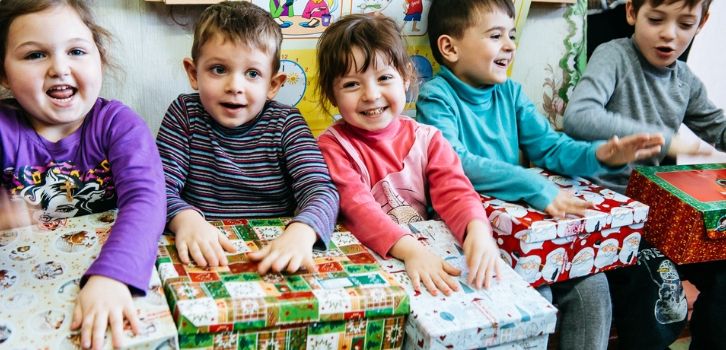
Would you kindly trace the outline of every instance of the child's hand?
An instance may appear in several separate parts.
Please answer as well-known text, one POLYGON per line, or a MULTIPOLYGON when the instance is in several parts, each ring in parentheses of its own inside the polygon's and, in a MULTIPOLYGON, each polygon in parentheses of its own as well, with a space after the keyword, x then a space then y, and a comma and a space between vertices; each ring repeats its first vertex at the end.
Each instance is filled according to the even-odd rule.
POLYGON ((453 292, 459 289, 458 282, 451 276, 456 276, 460 275, 461 271, 442 259, 441 257, 433 253, 418 242, 414 237, 408 235, 401 238, 391 249, 391 255, 402 260, 403 260, 408 275, 416 292, 420 292, 422 282, 431 295, 436 296, 439 290, 448 296, 453 292))
POLYGON ((24 200, 19 200, 15 201, 11 200, 9 195, 4 188, 0 187, 0 230, 9 229, 19 227, 28 226, 34 223, 32 219, 31 210, 27 206, 24 200))
POLYGON ((128 288, 125 284, 104 276, 94 275, 89 278, 86 284, 79 293, 74 310, 71 330, 81 328, 81 344, 82 348, 102 349, 107 326, 110 325, 112 337, 113 348, 120 348, 124 323, 124 317, 128 320, 132 330, 135 335, 139 334, 140 328, 135 306, 128 288))
POLYGON ((175 243, 181 262, 188 265, 190 261, 189 254, 193 258, 195 263, 199 266, 206 267, 226 266, 228 262, 224 251, 232 253, 236 252, 235 248, 226 236, 218 229, 209 223, 197 212, 193 210, 184 210, 175 216, 169 224, 170 230, 176 234, 175 243))
POLYGON ((610 166, 619 166, 637 160, 652 157, 660 153, 661 147, 665 142, 662 134, 653 134, 641 133, 624 137, 621 139, 614 135, 609 141, 598 148, 596 152, 596 156, 599 161, 610 166))
POLYGON ((499 252, 498 247, 492 236, 491 228, 480 220, 472 220, 467 227, 467 236, 464 241, 463 248, 469 270, 467 282, 479 290, 483 283, 484 288, 489 288, 492 277, 495 274, 498 281, 500 278, 500 265, 502 261, 499 257, 499 252))
POLYGON ((267 273, 270 269, 275 272, 280 272, 286 269, 290 273, 296 272, 302 265, 310 272, 316 271, 312 253, 312 247, 317 239, 317 235, 311 227, 303 223, 297 222, 292 222, 281 235, 272 241, 262 249, 247 255, 253 260, 261 260, 258 266, 259 273, 263 274, 267 273))
POLYGON ((545 209, 546 213, 556 218, 563 218, 568 214, 575 214, 584 217, 586 209, 593 208, 593 204, 574 196, 569 192, 561 189, 555 198, 545 209))
POLYGON ((707 156, 713 154, 714 148, 709 146, 709 145, 697 137, 688 137, 679 133, 673 136, 668 150, 667 155, 674 158, 678 155, 707 156))

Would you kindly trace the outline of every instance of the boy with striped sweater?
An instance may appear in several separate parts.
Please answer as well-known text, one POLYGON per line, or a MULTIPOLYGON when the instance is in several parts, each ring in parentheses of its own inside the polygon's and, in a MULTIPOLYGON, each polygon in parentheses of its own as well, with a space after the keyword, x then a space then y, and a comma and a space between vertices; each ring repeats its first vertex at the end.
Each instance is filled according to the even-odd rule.
POLYGON ((248 2, 225 2, 206 8, 196 25, 191 57, 183 61, 191 85, 198 93, 181 95, 169 106, 156 139, 166 175, 168 229, 176 235, 176 244, 181 261, 187 264, 191 259, 199 266, 227 265, 226 253, 235 249, 223 234, 205 220, 295 215, 282 234, 263 249, 250 255, 253 259, 260 260, 259 271, 264 274, 269 270, 295 272, 301 267, 313 270, 312 245, 327 247, 338 211, 338 195, 313 135, 297 109, 271 100, 285 81, 285 75, 279 72, 282 35, 279 27, 264 10, 248 2))

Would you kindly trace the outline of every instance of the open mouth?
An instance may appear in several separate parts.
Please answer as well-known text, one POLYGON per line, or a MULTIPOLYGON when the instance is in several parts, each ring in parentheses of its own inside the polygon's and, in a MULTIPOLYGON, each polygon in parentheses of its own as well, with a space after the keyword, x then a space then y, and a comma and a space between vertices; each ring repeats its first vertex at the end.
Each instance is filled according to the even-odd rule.
POLYGON ((223 102, 219 104, 225 108, 232 109, 238 109, 243 108, 246 106, 243 104, 239 104, 233 103, 223 102))
POLYGON ((495 60, 494 61, 495 65, 496 65, 501 68, 505 68, 507 67, 509 63, 509 59, 497 59, 495 60))
POLYGON ((59 100, 63 102, 69 101, 76 93, 78 89, 68 85, 58 85, 52 87, 45 92, 50 97, 54 99, 59 100))
POLYGON ((378 108, 370 109, 365 111, 359 112, 362 114, 366 116, 376 116, 381 114, 389 107, 380 107, 378 108))
POLYGON ((665 54, 669 54, 676 50, 669 47, 657 47, 656 49, 660 52, 665 54))

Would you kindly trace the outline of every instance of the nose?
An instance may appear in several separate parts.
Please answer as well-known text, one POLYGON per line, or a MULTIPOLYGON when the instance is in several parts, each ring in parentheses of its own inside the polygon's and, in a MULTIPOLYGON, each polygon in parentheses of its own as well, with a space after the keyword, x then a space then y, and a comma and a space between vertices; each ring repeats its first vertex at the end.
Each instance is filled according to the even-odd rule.
POLYGON ((379 87, 375 84, 370 84, 369 82, 364 88, 364 93, 363 97, 365 101, 374 101, 381 97, 381 95, 379 87))
POLYGON ((51 77, 61 77, 69 75, 71 71, 69 63, 66 57, 62 55, 54 55, 51 61, 51 66, 49 67, 48 74, 51 77))
POLYGON ((507 36, 506 37, 504 40, 504 42, 503 49, 508 52, 514 51, 516 48, 516 44, 514 40, 511 37, 507 36))
POLYGON ((676 32, 677 28, 675 23, 670 23, 663 26, 660 31, 660 35, 663 40, 667 41, 674 40, 676 36, 676 32))
POLYGON ((225 92, 231 94, 239 94, 243 93, 244 83, 244 77, 238 74, 231 74, 225 83, 225 92))

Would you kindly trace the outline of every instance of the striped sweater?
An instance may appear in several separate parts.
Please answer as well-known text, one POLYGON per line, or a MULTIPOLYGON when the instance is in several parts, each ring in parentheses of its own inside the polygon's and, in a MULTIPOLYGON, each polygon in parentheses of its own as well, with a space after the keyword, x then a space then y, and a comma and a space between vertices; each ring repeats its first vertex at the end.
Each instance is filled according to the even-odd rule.
POLYGON ((321 242, 327 246, 338 212, 339 198, 317 144, 309 128, 297 109, 272 101, 267 102, 262 112, 252 121, 235 128, 226 128, 215 122, 203 107, 198 94, 182 94, 168 107, 156 139, 166 176, 167 221, 183 210, 190 209, 198 211, 208 220, 261 217, 294 216, 293 221, 307 224, 315 230, 321 242))

